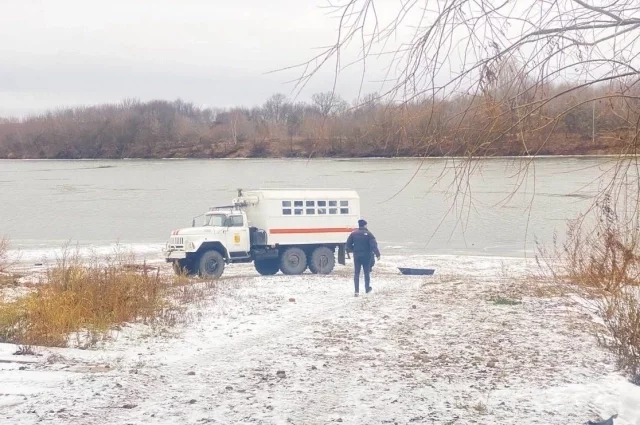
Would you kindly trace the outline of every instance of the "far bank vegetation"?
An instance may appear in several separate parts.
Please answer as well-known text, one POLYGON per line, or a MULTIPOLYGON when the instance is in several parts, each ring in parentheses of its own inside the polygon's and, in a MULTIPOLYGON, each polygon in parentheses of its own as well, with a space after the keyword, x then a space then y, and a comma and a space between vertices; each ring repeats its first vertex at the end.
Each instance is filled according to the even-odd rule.
POLYGON ((58 110, 21 119, 11 118, 0 119, 0 158, 18 159, 23 158, 70 159, 83 158, 207 158, 236 157, 361 157, 466 156, 586 154, 610 154, 627 153, 630 125, 638 115, 640 100, 608 98, 608 87, 576 89, 563 96, 568 87, 537 88, 538 92, 526 92, 514 97, 507 85, 496 81, 492 90, 481 95, 452 97, 445 100, 425 99, 399 103, 387 102, 374 93, 350 104, 332 92, 314 94, 310 102, 295 102, 280 94, 273 95, 261 106, 252 108, 206 109, 180 100, 144 102, 129 100, 114 104, 58 110), (540 107, 540 99, 554 98, 540 107))

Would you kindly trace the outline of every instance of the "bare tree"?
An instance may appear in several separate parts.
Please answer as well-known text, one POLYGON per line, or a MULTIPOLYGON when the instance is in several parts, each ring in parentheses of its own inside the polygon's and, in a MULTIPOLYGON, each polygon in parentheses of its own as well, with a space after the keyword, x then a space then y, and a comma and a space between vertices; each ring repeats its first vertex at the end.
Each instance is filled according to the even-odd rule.
POLYGON ((320 113, 324 117, 334 114, 341 114, 348 108, 348 104, 336 93, 329 91, 330 92, 317 93, 312 95, 312 102, 315 107, 317 107, 320 113))
POLYGON ((432 101, 462 93, 478 96, 489 91, 505 72, 516 76, 501 102, 510 102, 513 107, 524 110, 530 115, 543 109, 551 99, 541 93, 548 85, 562 81, 581 81, 570 90, 607 82, 615 92, 608 95, 627 96, 638 80, 639 54, 637 40, 640 35, 640 3, 634 0, 603 1, 597 0, 553 0, 541 0, 533 2, 518 2, 511 0, 446 0, 398 2, 396 11, 387 9, 384 16, 378 12, 376 0, 348 0, 331 7, 340 19, 337 39, 330 47, 302 65, 304 70, 298 82, 300 88, 322 67, 335 60, 338 74, 343 62, 358 61, 365 65, 373 54, 389 55, 390 82, 382 95, 406 101, 428 97, 432 101), (352 42, 361 45, 357 57, 344 59, 346 49, 352 42), (407 36, 393 50, 387 49, 399 32, 407 36), (519 100, 534 94, 537 98, 533 103, 519 100))
POLYGON ((237 145, 239 140, 245 138, 247 133, 246 129, 248 126, 247 118, 245 112, 239 108, 235 108, 230 110, 219 113, 216 122, 219 124, 225 125, 228 129, 229 137, 233 145, 237 145))
MULTIPOLYGON (((623 123, 614 136, 625 142, 621 153, 637 153, 640 116, 639 100, 640 64, 640 3, 636 0, 539 0, 530 2, 510 0, 415 0, 393 3, 370 0, 346 0, 328 5, 338 19, 337 36, 331 45, 306 62, 289 68, 300 67, 301 73, 295 88, 302 89, 320 68, 331 66, 337 80, 345 66, 360 64, 365 74, 373 58, 388 58, 386 79, 379 93, 391 102, 428 104, 431 113, 422 128, 433 129, 436 122, 445 123, 436 128, 446 129, 446 134, 427 130, 416 144, 427 148, 446 139, 458 141, 444 155, 461 152, 468 157, 488 156, 505 150, 522 155, 535 155, 552 142, 556 129, 564 125, 564 117, 587 104, 592 111, 591 138, 596 141, 594 101, 608 102, 623 123), (443 101, 458 105, 447 113, 438 107, 443 101), (543 139, 535 146, 529 145, 535 139, 543 139)), ((465 180, 481 165, 476 161, 466 161, 455 168, 456 178, 452 186, 458 195, 464 194, 465 180)), ((635 167, 635 159, 626 159, 619 162, 620 170, 635 167)), ((524 171, 533 165, 530 161, 523 161, 524 171)))
POLYGON ((285 118, 285 106, 287 102, 287 99, 285 95, 280 93, 276 93, 269 98, 265 103, 263 108, 265 116, 263 117, 267 120, 277 124, 284 122, 285 118))

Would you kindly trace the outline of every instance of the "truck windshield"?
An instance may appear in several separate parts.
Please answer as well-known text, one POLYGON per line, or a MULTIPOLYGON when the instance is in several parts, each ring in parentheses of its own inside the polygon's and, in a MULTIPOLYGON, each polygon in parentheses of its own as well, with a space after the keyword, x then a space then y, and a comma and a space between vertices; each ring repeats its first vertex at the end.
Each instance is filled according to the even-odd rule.
POLYGON ((226 215, 222 214, 210 214, 212 215, 207 215, 205 218, 205 226, 210 226, 225 227, 226 215))

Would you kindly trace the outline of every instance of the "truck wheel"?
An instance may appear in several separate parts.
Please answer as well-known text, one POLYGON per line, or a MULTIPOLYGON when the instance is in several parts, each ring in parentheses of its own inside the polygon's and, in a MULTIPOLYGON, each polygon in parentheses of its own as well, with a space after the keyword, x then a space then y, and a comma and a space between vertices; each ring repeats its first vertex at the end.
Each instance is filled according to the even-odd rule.
POLYGON ((255 260, 254 264, 256 271, 261 275, 266 276, 275 275, 279 270, 280 265, 279 264, 278 259, 268 259, 266 260, 255 260))
POLYGON ((225 265, 224 258, 218 251, 210 250, 206 251, 201 255, 199 263, 199 273, 202 278, 219 278, 223 273, 225 265))
POLYGON ((335 264, 335 257, 334 253, 330 248, 326 247, 318 247, 313 251, 310 259, 309 260, 309 268, 312 273, 319 274, 329 274, 333 271, 335 264))
POLYGON ((284 274, 289 275, 297 275, 301 274, 306 270, 307 266, 307 258, 305 252, 301 249, 296 247, 292 247, 285 250, 280 259, 280 269, 284 274))

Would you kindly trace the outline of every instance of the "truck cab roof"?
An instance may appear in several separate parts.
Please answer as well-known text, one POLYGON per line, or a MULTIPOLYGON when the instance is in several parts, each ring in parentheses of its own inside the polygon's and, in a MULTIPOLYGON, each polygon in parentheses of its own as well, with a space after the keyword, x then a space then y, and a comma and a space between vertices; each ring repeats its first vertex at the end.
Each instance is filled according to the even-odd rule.
POLYGON ((212 209, 205 213, 205 215, 210 215, 223 214, 227 215, 234 214, 240 214, 241 212, 240 210, 236 209, 222 209, 214 208, 216 209, 212 209))

